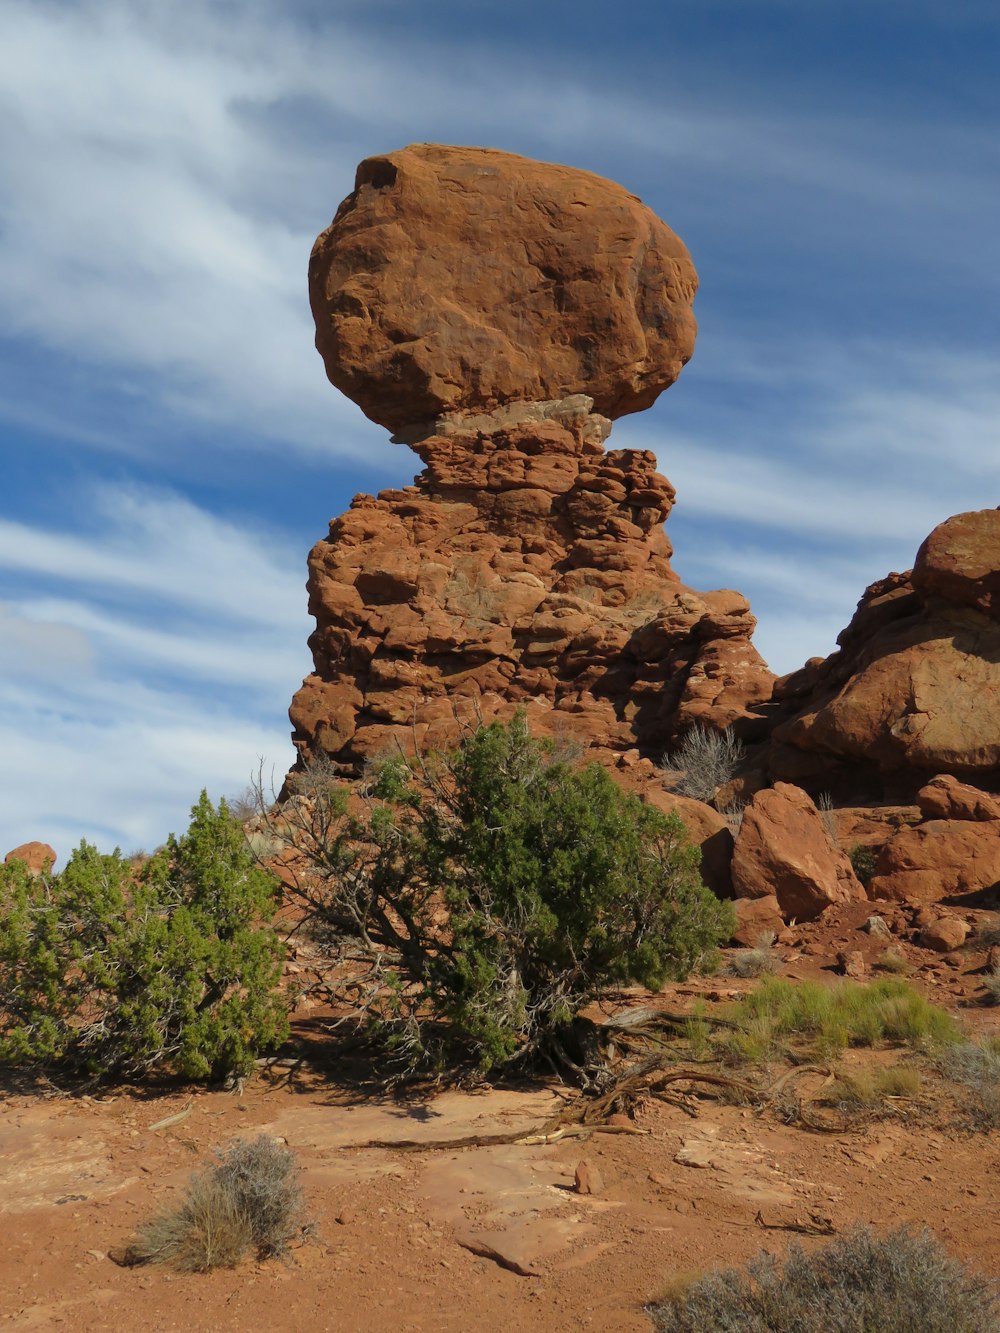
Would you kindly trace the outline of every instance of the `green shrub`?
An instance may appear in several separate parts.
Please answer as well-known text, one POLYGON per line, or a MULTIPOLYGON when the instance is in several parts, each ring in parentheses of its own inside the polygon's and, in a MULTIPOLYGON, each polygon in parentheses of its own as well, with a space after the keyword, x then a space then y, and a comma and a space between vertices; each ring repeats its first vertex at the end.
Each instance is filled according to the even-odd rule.
POLYGON ((347 818, 344 789, 303 776, 299 792, 270 825, 294 840, 322 877, 318 889, 305 895, 331 931, 335 945, 354 959, 351 994, 411 1064, 470 1056, 483 1071, 559 1049, 576 1011, 611 986, 635 982, 653 989, 711 963, 716 946, 734 930, 732 908, 714 897, 699 880, 699 853, 688 845, 681 822, 623 792, 599 765, 577 768, 553 758, 549 743, 531 739, 523 715, 506 726, 496 723, 472 731, 453 754, 437 761, 385 762, 374 774, 365 815, 347 818), (367 989, 356 979, 359 956, 370 965, 367 989))
POLYGON ((108 855, 83 842, 59 876, 31 878, 8 866, 0 871, 0 1061, 16 1065, 57 1066, 78 1073, 136 1076, 155 1069, 196 1078, 246 1073, 260 1051, 278 1044, 287 1033, 287 1007, 279 990, 281 944, 264 923, 272 914, 274 881, 255 866, 241 828, 232 820, 223 801, 217 811, 203 791, 185 836, 174 838, 138 868, 116 851, 108 855))
POLYGON ((858 880, 867 889, 876 872, 878 857, 877 849, 861 844, 856 844, 850 848, 848 855, 851 865, 858 880))
POLYGON ((233 1267, 253 1249, 259 1259, 286 1254, 290 1240, 301 1230, 302 1201, 292 1153, 264 1134, 251 1143, 240 1139, 218 1155, 216 1165, 193 1177, 186 1196, 179 1206, 163 1212, 141 1228, 138 1239, 128 1250, 129 1263, 157 1262, 190 1272, 202 1272, 221 1267, 233 1267))
POLYGON ((763 1253, 744 1270, 720 1270, 698 1277, 648 1308, 658 1333, 877 1333, 995 1333, 1000 1309, 996 1285, 964 1269, 926 1231, 915 1233, 903 1228, 881 1239, 861 1225, 825 1247, 807 1255, 797 1243, 790 1248, 783 1263, 763 1253))

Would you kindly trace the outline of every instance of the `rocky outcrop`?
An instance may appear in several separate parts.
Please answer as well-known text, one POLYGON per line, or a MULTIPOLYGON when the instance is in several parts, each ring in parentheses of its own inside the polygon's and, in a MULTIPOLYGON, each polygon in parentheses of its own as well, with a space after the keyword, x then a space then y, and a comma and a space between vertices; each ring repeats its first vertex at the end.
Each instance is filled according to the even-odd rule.
POLYGON ((932 775, 943 773, 991 786, 1000 781, 1000 604, 996 591, 1000 568, 1000 509, 957 515, 938 526, 921 547, 912 573, 891 575, 868 588, 851 623, 839 638, 839 651, 779 682, 774 695, 791 715, 776 728, 768 757, 771 776, 811 784, 844 785, 878 794, 913 791, 932 775))
MULTIPOLYGON (((993 796, 975 787, 961 783, 951 776, 946 774, 937 776, 917 793, 917 802, 921 815, 926 819, 969 820, 979 822, 1000 821, 1000 797, 993 796)), ((995 832, 1000 840, 1000 826, 995 832)))
POLYGON ((837 848, 816 806, 805 792, 787 783, 777 783, 774 788, 757 793, 745 811, 735 845, 731 869, 733 888, 738 898, 766 898, 775 896, 784 920, 811 921, 833 904, 865 900, 865 891, 857 879, 846 856, 837 848))
POLYGON ((414 446, 427 466, 411 487, 357 499, 309 556, 309 596, 317 627, 310 641, 316 667, 291 704, 295 744, 304 752, 329 754, 347 772, 358 772, 366 759, 396 746, 429 748, 455 738, 456 712, 465 719, 507 717, 519 706, 528 707, 533 728, 619 755, 635 747, 658 758, 667 743, 693 722, 710 719, 714 727, 753 717, 756 706, 769 695, 774 678, 749 641, 755 624, 745 598, 732 591, 698 594, 683 585, 670 566, 671 547, 662 528, 675 494, 647 451, 604 451, 606 424, 586 411, 588 401, 577 399, 506 426, 493 419, 474 433, 438 434, 414 446))
POLYGON ((931 819, 916 826, 899 830, 881 849, 868 892, 874 897, 921 903, 935 903, 971 895, 991 899, 985 905, 1000 905, 1000 822, 963 819, 931 819))
POLYGON ((507 402, 557 400, 582 392, 593 398, 597 412, 612 418, 646 408, 675 380, 693 352, 696 326, 691 307, 698 279, 683 242, 640 201, 621 187, 587 172, 486 149, 419 144, 362 161, 355 186, 315 245, 308 273, 317 344, 331 381, 377 422, 397 432, 454 412, 490 412, 507 402))
POLYGON ((29 873, 36 876, 48 872, 53 866, 56 860, 56 852, 49 844, 38 841, 31 841, 20 845, 8 852, 4 859, 5 865, 20 860, 28 869, 29 873))

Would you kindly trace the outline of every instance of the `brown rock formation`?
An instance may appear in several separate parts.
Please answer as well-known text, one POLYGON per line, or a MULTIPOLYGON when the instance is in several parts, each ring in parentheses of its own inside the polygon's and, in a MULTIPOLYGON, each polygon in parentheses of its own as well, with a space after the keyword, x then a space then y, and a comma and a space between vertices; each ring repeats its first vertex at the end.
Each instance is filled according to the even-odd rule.
POLYGON ((769 760, 772 776, 811 784, 844 782, 856 788, 866 782, 877 793, 894 788, 908 794, 933 774, 948 773, 990 785, 1000 780, 1000 600, 996 597, 1000 570, 1000 509, 957 515, 938 526, 923 544, 911 574, 893 574, 868 588, 849 627, 839 636, 840 651, 780 682, 774 694, 793 715, 775 729, 769 760))
POLYGON ((25 864, 32 875, 40 875, 51 869, 56 860, 56 852, 49 844, 38 841, 30 841, 11 850, 4 859, 6 865, 14 861, 20 861, 25 864))
POLYGON ((669 565, 670 546, 662 527, 674 497, 649 452, 603 450, 601 424, 578 401, 537 411, 536 419, 469 434, 436 435, 415 446, 427 466, 411 487, 356 499, 309 555, 309 595, 317 627, 310 641, 316 669, 293 700, 291 715, 299 749, 332 755, 345 772, 358 772, 365 759, 399 745, 433 747, 455 737, 455 711, 466 719, 508 717, 517 706, 527 706, 533 727, 620 754, 637 746, 655 757, 690 722, 710 718, 717 727, 745 717, 770 693, 773 677, 749 641, 755 623, 745 598, 731 591, 698 594, 685 587, 669 565))
POLYGON ((489 412, 508 402, 552 400, 583 393, 593 398, 597 411, 612 418, 647 408, 676 378, 693 352, 696 326, 691 309, 698 278, 682 241, 635 197, 619 186, 592 174, 487 149, 418 144, 361 162, 354 188, 314 247, 309 274, 310 297, 317 330, 316 342, 331 380, 372 419, 396 432, 456 411, 489 412))
POLYGON ((1000 889, 1000 825, 995 821, 975 821, 967 819, 932 819, 917 826, 899 830, 881 850, 869 890, 872 897, 929 903, 1000 889))
POLYGON ((847 859, 833 841, 816 806, 805 792, 787 783, 779 783, 773 788, 757 793, 745 811, 734 849, 731 871, 734 890, 738 898, 766 898, 774 894, 785 920, 811 921, 833 904, 864 900, 866 896, 847 859))
MULTIPOLYGON (((917 793, 917 801, 922 816, 926 819, 944 819, 982 821, 1000 821, 1000 798, 988 794, 975 787, 961 783, 949 775, 938 775, 917 793)), ((996 833, 1000 839, 1000 828, 996 833)))

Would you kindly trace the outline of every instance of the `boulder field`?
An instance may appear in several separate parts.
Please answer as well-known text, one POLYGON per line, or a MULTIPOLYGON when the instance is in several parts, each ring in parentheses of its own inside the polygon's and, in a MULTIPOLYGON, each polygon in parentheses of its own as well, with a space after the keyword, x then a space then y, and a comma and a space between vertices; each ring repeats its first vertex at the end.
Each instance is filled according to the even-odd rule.
POLYGON ((675 381, 694 349, 697 276, 683 243, 633 195, 595 175, 490 150, 422 144, 368 159, 311 255, 308 289, 328 379, 417 454, 424 467, 411 486, 356 498, 309 554, 313 668, 289 710, 301 765, 321 755, 349 779, 382 753, 449 745, 462 725, 526 710, 532 727, 612 767, 625 785, 664 808, 679 808, 702 852, 706 882, 741 899, 742 932, 866 908, 867 895, 845 852, 860 845, 876 859, 867 894, 914 911, 943 902, 990 907, 1000 889, 1000 508, 957 515, 941 523, 920 547, 911 572, 890 574, 867 589, 834 654, 778 680, 753 647, 754 616, 741 593, 689 589, 674 572, 665 529, 675 494, 651 453, 607 448, 613 419, 648 406, 675 381), (731 726, 746 748, 735 777, 707 803, 669 791, 658 761, 696 725, 718 733, 731 726))

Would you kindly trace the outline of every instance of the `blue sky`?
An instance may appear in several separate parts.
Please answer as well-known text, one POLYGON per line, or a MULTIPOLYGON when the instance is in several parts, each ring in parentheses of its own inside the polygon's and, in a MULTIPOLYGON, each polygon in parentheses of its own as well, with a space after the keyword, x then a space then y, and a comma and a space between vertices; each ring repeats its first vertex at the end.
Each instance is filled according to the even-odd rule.
POLYGON ((685 239, 701 275, 695 360, 652 410, 616 424, 614 445, 653 448, 679 495, 669 526, 680 574, 696 588, 739 587, 755 606, 759 648, 779 672, 830 650, 867 582, 907 566, 927 531, 952 512, 1000 504, 1000 11, 993 0, 704 0, 642 4, 373 0, 303 3, 4 0, 0 15, 0 745, 6 779, 0 810, 0 850, 38 836, 64 854, 84 835, 105 848, 151 846, 179 827, 203 784, 214 796, 242 789, 260 757, 280 774, 291 760, 286 707, 308 667, 305 554, 354 494, 411 480, 418 462, 328 385, 313 346, 304 275, 313 236, 328 223, 362 157, 418 141, 483 144, 590 169, 633 189, 685 239))

